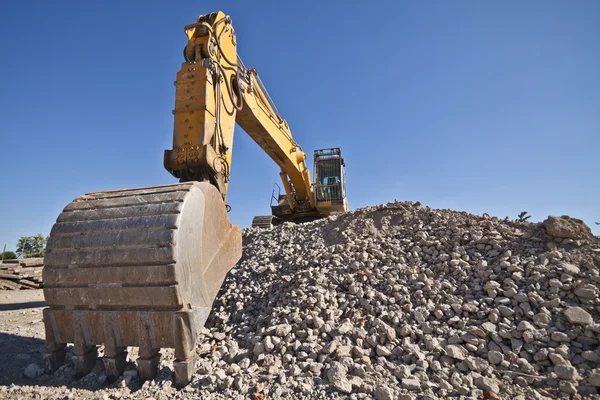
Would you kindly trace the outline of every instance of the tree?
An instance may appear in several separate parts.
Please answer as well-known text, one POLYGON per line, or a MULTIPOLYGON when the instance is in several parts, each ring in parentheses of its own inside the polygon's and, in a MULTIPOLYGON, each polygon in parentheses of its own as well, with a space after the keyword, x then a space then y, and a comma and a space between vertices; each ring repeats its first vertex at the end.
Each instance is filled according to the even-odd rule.
POLYGON ((527 211, 522 211, 518 216, 517 222, 527 222, 527 220, 532 216, 528 215, 527 211))
POLYGON ((42 257, 44 256, 47 239, 48 238, 39 233, 38 235, 21 237, 17 244, 16 252, 18 256, 23 258, 42 257))
POLYGON ((14 252, 10 251, 6 251, 4 252, 0 252, 0 260, 9 260, 16 259, 17 257, 17 256, 14 252))

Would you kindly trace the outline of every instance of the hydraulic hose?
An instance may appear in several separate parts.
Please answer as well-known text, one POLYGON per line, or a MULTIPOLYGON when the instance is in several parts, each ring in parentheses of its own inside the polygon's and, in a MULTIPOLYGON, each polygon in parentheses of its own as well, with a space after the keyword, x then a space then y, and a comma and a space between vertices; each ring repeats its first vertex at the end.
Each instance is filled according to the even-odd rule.
POLYGON ((232 103, 237 110, 239 111, 242 109, 243 105, 243 100, 240 92, 240 96, 238 96, 239 104, 239 106, 236 102, 234 98, 232 89, 227 79, 227 76, 223 66, 219 63, 218 62, 214 64, 216 64, 220 70, 227 88, 228 94, 232 103))
MULTIPOLYGON (((234 63, 229 60, 225 55, 220 45, 219 39, 218 38, 215 34, 214 30, 213 29, 208 23, 202 21, 201 25, 206 27, 209 31, 213 38, 214 38, 221 55, 226 62, 232 66, 237 68, 237 63, 234 63)), ((223 20, 219 20, 215 25, 215 26, 218 24, 223 20)))

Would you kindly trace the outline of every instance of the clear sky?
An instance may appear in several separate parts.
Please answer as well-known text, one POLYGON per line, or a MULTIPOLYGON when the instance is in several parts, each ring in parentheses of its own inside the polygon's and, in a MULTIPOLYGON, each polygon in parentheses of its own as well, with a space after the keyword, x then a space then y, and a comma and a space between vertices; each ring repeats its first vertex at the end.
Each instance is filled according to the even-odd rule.
MULTIPOLYGON (((600 1, 594 1, 321 1, 20 1, 0 2, 0 144, 0 245, 13 250, 20 235, 47 234, 59 213, 73 198, 91 191, 153 185, 176 182, 162 167, 163 150, 171 147, 175 75, 182 61, 183 26, 195 21, 196 16, 221 9, 231 15, 238 37, 238 50, 246 65, 257 69, 283 117, 287 119, 295 138, 310 156, 315 148, 341 147, 346 160, 348 196, 352 209, 397 200, 418 200, 430 206, 515 218, 520 211, 527 210, 535 221, 563 213, 582 219, 600 235, 600 206, 600 1)), ((253 216, 268 214, 272 183, 279 182, 278 168, 238 126, 235 137, 230 190, 231 221, 249 227, 253 216)))

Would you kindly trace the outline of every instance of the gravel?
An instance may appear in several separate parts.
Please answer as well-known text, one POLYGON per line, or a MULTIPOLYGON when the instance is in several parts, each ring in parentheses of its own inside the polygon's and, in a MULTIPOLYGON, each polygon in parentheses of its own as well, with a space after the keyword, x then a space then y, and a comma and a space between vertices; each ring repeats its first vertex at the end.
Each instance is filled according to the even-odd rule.
MULTIPOLYGON (((66 382, 74 397, 87 397, 160 398, 176 395, 180 398, 361 398, 391 399, 500 398, 531 399, 544 398, 541 393, 578 398, 597 395, 596 387, 600 382, 600 331, 598 297, 599 289, 600 243, 579 220, 557 216, 547 223, 521 223, 449 210, 439 210, 408 202, 394 202, 300 225, 287 223, 271 229, 251 228, 244 231, 243 257, 226 279, 200 336, 198 369, 190 385, 177 393, 172 387, 172 352, 164 349, 160 374, 155 380, 141 384, 134 373, 115 383, 105 382, 101 362, 89 376, 77 381, 69 377, 72 363, 48 377, 48 382, 66 382)), ((42 397, 52 397, 37 385, 0 388, 0 396, 13 398, 42 391, 42 397)))

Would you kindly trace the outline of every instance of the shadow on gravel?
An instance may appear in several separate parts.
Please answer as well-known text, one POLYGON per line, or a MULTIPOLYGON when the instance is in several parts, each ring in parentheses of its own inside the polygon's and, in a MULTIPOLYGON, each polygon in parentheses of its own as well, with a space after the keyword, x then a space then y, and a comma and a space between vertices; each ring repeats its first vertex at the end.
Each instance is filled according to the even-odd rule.
MULTIPOLYGON (((96 360, 96 365, 90 373, 78 380, 75 376, 72 359, 72 344, 68 344, 66 358, 61 368, 53 373, 43 370, 44 366, 43 354, 44 350, 44 340, 36 338, 22 336, 0 332, 0 386, 9 386, 13 384, 21 386, 56 387, 65 386, 70 389, 84 389, 94 391, 110 388, 127 386, 132 393, 141 389, 140 384, 135 377, 124 385, 121 376, 117 381, 112 383, 107 380, 99 380, 100 376, 105 376, 104 366, 100 357, 96 360), (29 378, 24 375, 24 371, 31 364, 35 364, 40 368, 37 378, 29 378)), ((165 381, 173 381, 173 372, 170 368, 162 367, 154 380, 157 386, 163 386, 165 381)), ((128 361, 126 369, 135 369, 135 363, 128 361)))
POLYGON ((0 304, 0 311, 7 311, 23 309, 35 308, 46 307, 46 302, 44 301, 31 301, 33 302, 18 303, 4 304, 0 304))
MULTIPOLYGON (((22 375, 24 370, 31 362, 42 366, 43 360, 44 341, 40 339, 5 333, 0 332, 0 385, 5 385, 13 383, 17 384, 26 383, 30 384, 33 382, 22 375)), ((18 304, 12 304, 12 306, 18 306, 18 304)))

